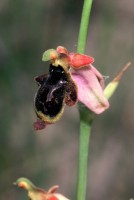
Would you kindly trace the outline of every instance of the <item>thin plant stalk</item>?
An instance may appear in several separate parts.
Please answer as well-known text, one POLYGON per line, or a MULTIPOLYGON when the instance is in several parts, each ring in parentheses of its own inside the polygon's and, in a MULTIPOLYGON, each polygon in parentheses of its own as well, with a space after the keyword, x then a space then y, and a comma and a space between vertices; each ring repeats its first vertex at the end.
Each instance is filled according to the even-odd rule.
MULTIPOLYGON (((87 179, 87 175, 88 157, 89 143, 91 130, 92 124, 94 118, 94 114, 81 104, 79 104, 80 122, 80 138, 79 151, 78 170, 77 191, 77 200, 85 200, 86 198, 87 179)), ((92 5, 92 0, 85 0, 84 3, 83 7, 81 20, 79 34, 78 39, 77 52, 82 53, 84 53, 86 44, 88 30, 88 26, 90 17, 90 13, 92 5)))
POLYGON ((79 104, 80 122, 80 127, 79 152, 78 169, 78 173, 77 190, 77 200, 85 200, 86 198, 87 179, 87 175, 88 159, 89 145, 91 129, 92 125, 95 115, 94 113, 90 111, 85 107, 82 106, 84 105, 79 104))
POLYGON ((92 5, 92 1, 94 0, 84 0, 84 2, 83 6, 81 19, 79 32, 77 46, 77 52, 80 53, 84 53, 85 51, 86 44, 87 38, 88 30, 90 15, 92 5))

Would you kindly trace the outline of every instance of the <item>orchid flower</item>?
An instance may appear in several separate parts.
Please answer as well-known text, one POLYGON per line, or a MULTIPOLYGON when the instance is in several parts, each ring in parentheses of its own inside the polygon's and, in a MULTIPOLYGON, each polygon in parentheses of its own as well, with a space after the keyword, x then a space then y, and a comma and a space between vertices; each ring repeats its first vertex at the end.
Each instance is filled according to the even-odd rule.
MULTIPOLYGON (((50 49, 44 52, 42 60, 45 61, 49 61, 53 63, 58 61, 62 59, 61 55, 65 54, 66 55, 68 56, 68 60, 65 62, 69 62, 70 70, 70 74, 77 87, 78 91, 78 101, 82 103, 90 110, 96 114, 100 114, 109 108, 109 103, 108 98, 113 94, 116 89, 118 84, 112 84, 116 82, 109 83, 111 84, 110 88, 111 95, 107 95, 109 90, 106 86, 107 90, 106 88, 107 91, 105 91, 105 80, 104 76, 91 64, 95 61, 93 57, 82 54, 76 53, 68 53, 67 49, 61 46, 58 46, 56 50, 54 49, 50 49)), ((131 64, 129 63, 117 76, 114 80, 119 83, 119 80, 121 77, 126 68, 131 64)))
POLYGON ((47 191, 34 185, 29 179, 25 178, 21 177, 23 178, 16 179, 18 180, 13 184, 28 191, 28 196, 30 199, 31 200, 70 200, 68 199, 64 196, 62 194, 54 192, 60 187, 57 185, 56 185, 52 187, 47 191))

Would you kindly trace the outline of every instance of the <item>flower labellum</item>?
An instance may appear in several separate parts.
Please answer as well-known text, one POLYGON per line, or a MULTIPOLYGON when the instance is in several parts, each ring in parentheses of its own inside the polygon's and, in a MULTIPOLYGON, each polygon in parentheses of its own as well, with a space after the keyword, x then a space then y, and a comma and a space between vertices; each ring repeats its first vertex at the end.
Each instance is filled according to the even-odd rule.
POLYGON ((41 75, 35 78, 36 81, 38 86, 38 89, 35 96, 34 100, 34 104, 35 112, 37 116, 37 120, 33 125, 35 130, 40 130, 44 129, 47 125, 52 124, 58 121, 61 117, 64 111, 64 109, 65 105, 72 106, 77 102, 77 87, 71 77, 70 72, 69 73, 70 69, 69 63, 70 63, 68 55, 61 53, 56 52, 58 56, 52 56, 53 54, 56 55, 55 50, 52 49, 45 52, 43 55, 44 60, 51 60, 51 62, 49 66, 49 73, 47 74, 41 75))

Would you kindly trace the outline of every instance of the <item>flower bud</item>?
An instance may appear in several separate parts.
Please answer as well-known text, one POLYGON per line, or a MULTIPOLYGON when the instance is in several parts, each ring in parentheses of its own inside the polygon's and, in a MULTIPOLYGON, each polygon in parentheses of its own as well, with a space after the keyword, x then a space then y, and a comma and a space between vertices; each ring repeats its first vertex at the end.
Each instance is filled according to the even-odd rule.
POLYGON ((123 74, 126 70, 131 64, 130 62, 128 63, 127 63, 119 73, 113 80, 114 81, 112 81, 108 84, 104 90, 104 94, 108 100, 112 95, 113 95, 119 84, 119 82, 123 74))

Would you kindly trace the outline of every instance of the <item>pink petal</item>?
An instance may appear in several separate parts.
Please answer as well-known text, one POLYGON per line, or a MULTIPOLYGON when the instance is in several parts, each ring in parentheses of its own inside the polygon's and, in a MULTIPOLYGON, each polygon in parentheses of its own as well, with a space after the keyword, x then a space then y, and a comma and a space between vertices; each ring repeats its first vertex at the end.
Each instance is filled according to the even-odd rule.
POLYGON ((104 95, 103 89, 104 85, 104 79, 100 73, 96 68, 91 65, 87 66, 78 70, 73 70, 71 73, 72 78, 75 82, 78 88, 78 100, 81 102, 92 111, 97 114, 101 114, 103 112, 109 107, 109 103, 105 96, 104 95))

